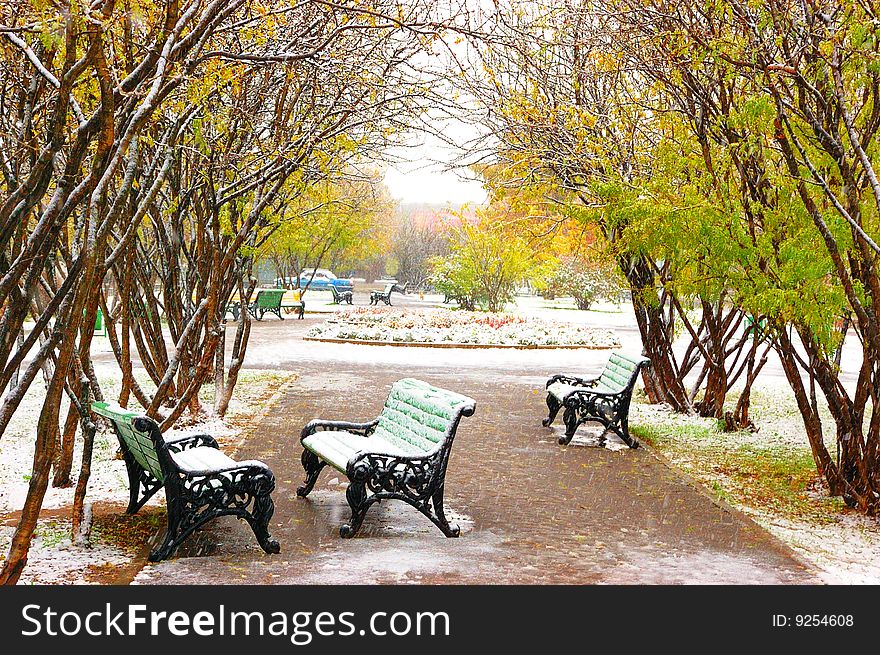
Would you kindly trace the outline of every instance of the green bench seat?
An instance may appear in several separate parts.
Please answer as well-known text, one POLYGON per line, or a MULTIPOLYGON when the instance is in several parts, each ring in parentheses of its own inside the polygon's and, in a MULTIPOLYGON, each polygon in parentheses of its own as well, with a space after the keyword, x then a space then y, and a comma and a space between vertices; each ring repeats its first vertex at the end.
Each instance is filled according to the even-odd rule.
POLYGON ((631 448, 638 448, 638 441, 628 433, 628 414, 632 393, 641 369, 650 364, 650 360, 640 355, 615 350, 611 355, 600 375, 595 378, 581 378, 564 375, 554 375, 546 383, 548 415, 542 422, 545 427, 549 427, 560 409, 564 408, 563 421, 566 427, 565 434, 558 439, 560 444, 569 444, 578 427, 585 422, 592 421, 601 423, 605 428, 600 438, 600 443, 604 444, 608 430, 614 432, 631 448))
POLYGON ((194 435, 165 440, 154 420, 110 403, 94 402, 91 407, 94 413, 109 419, 117 436, 129 477, 130 497, 127 513, 135 513, 160 489, 165 488, 168 523, 163 543, 150 553, 151 562, 168 558, 192 532, 208 521, 219 516, 232 515, 248 521, 261 547, 268 553, 279 553, 279 544, 269 535, 268 524, 274 512, 271 494, 275 487, 275 478, 270 468, 258 460, 236 461, 221 452, 215 439, 208 435, 194 435))
MULTIPOLYGON (((257 321, 261 321, 266 313, 273 313, 282 321, 283 317, 281 314, 282 304, 286 290, 284 289, 259 289, 252 302, 247 305, 247 310, 257 321)), ((241 301, 233 301, 227 306, 227 310, 233 314, 234 320, 238 321, 241 311, 241 301)), ((300 319, 304 311, 304 303, 295 303, 300 310, 300 319)))
POLYGON ((394 383, 378 418, 366 423, 317 420, 309 422, 301 432, 302 461, 306 474, 306 481, 296 492, 302 498, 310 493, 322 469, 328 465, 348 477, 349 485, 346 495, 352 513, 351 520, 339 530, 343 537, 352 537, 360 528, 367 510, 373 503, 386 499, 402 500, 419 510, 448 537, 459 536, 459 527, 449 525, 444 513, 443 498, 448 459, 460 418, 474 414, 476 403, 470 398, 408 377, 394 383))

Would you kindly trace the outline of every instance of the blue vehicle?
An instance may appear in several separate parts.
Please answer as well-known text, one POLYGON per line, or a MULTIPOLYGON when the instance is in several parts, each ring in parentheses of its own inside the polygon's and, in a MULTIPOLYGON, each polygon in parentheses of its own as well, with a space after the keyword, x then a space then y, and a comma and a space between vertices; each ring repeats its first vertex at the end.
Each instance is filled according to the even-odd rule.
MULTIPOLYGON (((341 291, 348 291, 353 290, 353 284, 350 280, 338 278, 330 269, 307 269, 300 274, 298 287, 305 289, 307 284, 309 289, 320 290, 327 290, 332 286, 341 291)), ((283 280, 279 278, 276 282, 279 286, 288 286, 286 283, 292 280, 286 279, 283 280)))

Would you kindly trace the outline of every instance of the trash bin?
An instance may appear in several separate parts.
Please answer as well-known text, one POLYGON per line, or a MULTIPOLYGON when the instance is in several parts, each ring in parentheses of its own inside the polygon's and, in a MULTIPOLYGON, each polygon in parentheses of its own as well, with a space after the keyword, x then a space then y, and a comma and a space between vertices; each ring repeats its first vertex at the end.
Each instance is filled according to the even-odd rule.
POLYGON ((102 310, 99 307, 97 310, 95 323, 94 328, 94 333, 102 336, 106 336, 106 328, 104 325, 102 310))

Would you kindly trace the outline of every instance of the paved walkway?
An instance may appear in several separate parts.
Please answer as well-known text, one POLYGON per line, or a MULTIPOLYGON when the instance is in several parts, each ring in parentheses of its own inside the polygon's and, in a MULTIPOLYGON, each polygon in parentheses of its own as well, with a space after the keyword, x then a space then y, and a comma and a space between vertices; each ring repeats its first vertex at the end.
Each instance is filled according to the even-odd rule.
POLYGON ((608 353, 581 351, 472 351, 337 345, 301 341, 301 334, 314 320, 256 323, 248 358, 250 367, 270 366, 298 371, 300 378, 288 388, 271 415, 256 427, 238 456, 260 458, 273 467, 278 483, 272 532, 282 545, 281 555, 266 556, 256 545, 246 524, 224 518, 192 537, 173 560, 145 567, 135 582, 146 583, 578 583, 810 583, 818 580, 784 545, 739 513, 723 508, 644 448, 615 450, 590 446, 590 429, 568 447, 557 446, 556 433, 540 426, 545 410, 542 384, 551 370, 594 370, 608 353), (373 505, 357 538, 342 540, 337 529, 348 517, 343 477, 326 468, 309 499, 297 499, 294 490, 303 480, 298 432, 311 417, 363 420, 376 416, 392 382, 408 375, 473 396, 478 403, 475 416, 463 419, 453 448, 446 486, 447 515, 463 527, 460 539, 447 539, 413 508, 394 502, 373 505))

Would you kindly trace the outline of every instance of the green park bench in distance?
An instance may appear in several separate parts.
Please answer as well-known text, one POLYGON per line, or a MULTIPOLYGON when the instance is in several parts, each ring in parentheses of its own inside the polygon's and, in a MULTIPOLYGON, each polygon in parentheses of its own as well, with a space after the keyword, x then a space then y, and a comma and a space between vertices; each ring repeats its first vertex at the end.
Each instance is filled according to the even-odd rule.
MULTIPOLYGON (((284 320, 280 310, 285 307, 298 309, 300 318, 304 317, 304 302, 300 301, 283 304, 286 289, 258 289, 255 298, 247 306, 248 311, 257 321, 261 321, 267 312, 275 314, 280 320, 284 320)), ((232 313, 235 321, 239 320, 241 309, 241 301, 237 300, 229 303, 226 310, 232 313)))

